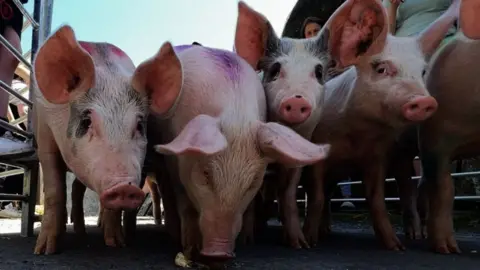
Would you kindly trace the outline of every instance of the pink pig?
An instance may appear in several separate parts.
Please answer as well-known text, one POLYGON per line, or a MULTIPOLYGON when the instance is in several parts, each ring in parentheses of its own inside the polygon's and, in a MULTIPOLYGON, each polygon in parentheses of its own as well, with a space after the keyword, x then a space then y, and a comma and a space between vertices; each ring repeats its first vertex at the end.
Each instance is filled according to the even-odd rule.
POLYGON ((455 190, 450 173, 451 160, 475 157, 480 153, 480 137, 479 112, 480 98, 479 94, 480 84, 478 73, 480 66, 480 26, 478 20, 480 13, 480 2, 476 0, 461 0, 459 21, 461 29, 452 41, 445 46, 431 61, 431 68, 426 75, 426 85, 439 104, 439 108, 436 114, 419 127, 419 136, 420 154, 423 170, 420 197, 424 199, 419 201, 423 209, 427 208, 429 212, 426 226, 429 240, 434 250, 440 253, 460 253, 461 251, 456 241, 453 225, 452 214, 455 190))
MULTIPOLYGON (((314 145, 287 127, 274 123, 265 123, 267 113, 264 89, 254 69, 243 59, 231 52, 200 46, 179 46, 174 48, 168 42, 163 45, 158 53, 138 66, 133 79, 133 87, 140 91, 161 93, 152 95, 152 120, 148 125, 149 143, 153 144, 157 152, 168 156, 164 157, 175 165, 167 167, 172 173, 170 179, 164 179, 157 177, 159 181, 170 181, 175 189, 177 207, 180 214, 182 243, 185 252, 189 257, 195 248, 199 246, 201 255, 214 258, 225 259, 234 257, 235 240, 241 228, 243 214, 262 184, 266 167, 269 162, 276 162, 295 167, 314 163, 325 158, 328 151, 328 145, 314 145), (182 186, 178 185, 177 176, 182 186)), ((165 204, 166 215, 168 210, 165 204)))
POLYGON ((33 117, 35 135, 38 142, 38 156, 43 169, 45 185, 45 213, 35 249, 35 254, 51 254, 57 251, 58 238, 64 233, 66 220, 65 175, 67 170, 73 172, 82 183, 99 194, 102 206, 106 208, 108 213, 104 217, 104 223, 118 227, 115 216, 123 209, 134 209, 143 202, 144 194, 139 185, 147 143, 145 131, 148 103, 147 96, 134 90, 131 86, 130 81, 135 68, 129 57, 117 47, 108 43, 78 42, 71 27, 62 25, 40 48, 34 62, 34 74, 39 91, 35 93, 33 117))

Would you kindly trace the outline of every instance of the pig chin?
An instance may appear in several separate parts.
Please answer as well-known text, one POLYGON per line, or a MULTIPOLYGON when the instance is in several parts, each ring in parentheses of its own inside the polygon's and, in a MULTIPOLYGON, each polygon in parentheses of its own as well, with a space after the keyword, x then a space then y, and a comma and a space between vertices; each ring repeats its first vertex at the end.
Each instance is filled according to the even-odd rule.
POLYGON ((241 228, 242 220, 241 215, 224 214, 218 215, 219 214, 213 215, 206 213, 202 213, 200 216, 199 224, 202 235, 202 244, 201 255, 210 259, 219 260, 221 261, 226 260, 233 259, 235 256, 234 250, 236 237, 241 228))

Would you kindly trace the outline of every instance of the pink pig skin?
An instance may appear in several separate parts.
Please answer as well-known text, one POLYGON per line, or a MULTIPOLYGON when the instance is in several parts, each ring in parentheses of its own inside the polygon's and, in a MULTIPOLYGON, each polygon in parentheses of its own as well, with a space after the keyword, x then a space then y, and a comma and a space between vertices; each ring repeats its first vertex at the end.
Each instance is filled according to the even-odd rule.
POLYGON ((39 90, 35 92, 33 117, 35 135, 38 143, 38 156, 43 169, 45 185, 45 213, 35 249, 35 254, 51 254, 57 251, 58 238, 64 233, 66 220, 65 197, 65 174, 67 170, 73 172, 82 183, 99 194, 102 205, 106 208, 105 223, 107 227, 112 227, 114 231, 120 231, 114 217, 120 214, 119 210, 136 208, 143 202, 144 192, 138 187, 146 149, 145 123, 148 112, 147 96, 132 89, 130 81, 135 68, 130 58, 118 48, 108 43, 77 42, 73 29, 68 26, 62 26, 45 42, 39 50, 34 62, 35 80, 39 90))
POLYGON ((265 93, 256 73, 245 60, 231 52, 199 46, 180 46, 173 48, 169 43, 165 43, 157 54, 138 66, 133 79, 133 86, 140 91, 156 91, 166 98, 157 99, 152 95, 151 115, 148 125, 149 144, 154 145, 155 150, 166 156, 154 155, 158 181, 165 187, 169 185, 170 191, 162 192, 162 196, 175 194, 175 199, 166 199, 165 212, 172 218, 167 218, 167 222, 175 219, 176 207, 180 216, 181 242, 187 257, 192 257, 198 250, 201 255, 217 259, 228 259, 234 257, 235 239, 242 226, 242 215, 262 184, 264 172, 268 163, 277 162, 293 167, 311 164, 325 158, 328 152, 328 145, 315 145, 304 139, 292 130, 276 123, 266 123, 266 108, 265 93), (164 174, 167 167, 168 174, 164 174))

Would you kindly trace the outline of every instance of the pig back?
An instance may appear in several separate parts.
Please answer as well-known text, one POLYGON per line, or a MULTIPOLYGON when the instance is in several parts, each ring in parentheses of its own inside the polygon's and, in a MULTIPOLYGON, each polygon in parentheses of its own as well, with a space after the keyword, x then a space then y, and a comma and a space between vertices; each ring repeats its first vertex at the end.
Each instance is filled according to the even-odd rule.
POLYGON ((261 82, 256 73, 247 62, 232 52, 223 50, 197 46, 192 46, 177 53, 182 65, 183 73, 183 85, 175 111, 171 119, 171 123, 174 133, 178 133, 190 120, 200 114, 204 114, 231 122, 236 122, 240 125, 243 123, 247 124, 256 120, 266 121, 266 105, 265 94, 261 82))
POLYGON ((480 79, 478 79, 478 71, 480 67, 480 41, 470 40, 461 33, 458 33, 454 40, 448 44, 432 59, 431 68, 426 78, 427 88, 439 104, 437 112, 434 114, 433 119, 441 118, 446 120, 459 121, 469 123, 477 120, 480 115, 478 108, 480 105, 480 79))

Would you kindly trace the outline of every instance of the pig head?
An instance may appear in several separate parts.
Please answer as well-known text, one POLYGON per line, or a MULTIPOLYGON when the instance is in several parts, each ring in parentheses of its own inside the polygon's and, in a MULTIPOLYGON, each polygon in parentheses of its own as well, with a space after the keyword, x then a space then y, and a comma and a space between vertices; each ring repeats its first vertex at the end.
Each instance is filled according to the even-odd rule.
POLYGON ((298 131, 303 130, 307 127, 306 133, 311 132, 320 114, 323 101, 323 87, 326 77, 327 67, 331 65, 327 47, 330 34, 330 29, 323 29, 315 38, 304 39, 278 38, 269 21, 261 14, 252 9, 241 0, 238 5, 238 15, 235 39, 235 51, 242 57, 254 68, 263 72, 263 77, 262 81, 265 89, 270 120, 280 122, 285 125, 294 127, 298 131))
POLYGON ((386 126, 397 127, 410 123, 417 123, 430 117, 437 110, 437 102, 429 93, 424 82, 424 77, 427 70, 429 59, 444 37, 458 12, 458 7, 454 3, 446 12, 419 35, 411 37, 396 37, 389 34, 385 11, 379 0, 360 1, 356 0, 348 0, 335 12, 327 23, 325 27, 333 31, 328 42, 332 58, 336 64, 336 68, 344 68, 354 65, 341 75, 330 81, 327 88, 332 88, 326 96, 342 97, 349 108, 357 109, 363 113, 366 118, 386 126))
POLYGON ((145 194, 138 188, 146 149, 145 122, 148 111, 148 103, 147 96, 131 88, 130 80, 135 68, 130 58, 121 50, 112 44, 77 41, 73 29, 68 26, 62 26, 41 46, 34 63, 34 74, 40 93, 36 93, 36 113, 41 116, 36 124, 36 132, 44 141, 39 141, 39 152, 51 152, 59 150, 69 170, 73 172, 82 183, 99 194, 102 206, 113 209, 137 208, 142 202, 145 194))
POLYGON ((198 46, 184 46, 173 48, 169 43, 165 43, 157 55, 139 65, 133 78, 133 84, 136 89, 148 91, 155 90, 169 99, 161 98, 152 100, 151 110, 159 117, 168 116, 174 139, 170 143, 156 145, 155 150, 162 154, 176 156, 180 179, 190 199, 199 213, 199 226, 202 236, 202 254, 209 257, 232 258, 235 240, 241 228, 243 213, 261 186, 267 164, 274 161, 290 166, 302 166, 319 161, 327 155, 329 145, 316 145, 309 142, 287 127, 274 123, 266 123, 266 107, 264 90, 257 75, 247 62, 232 52, 198 46))

